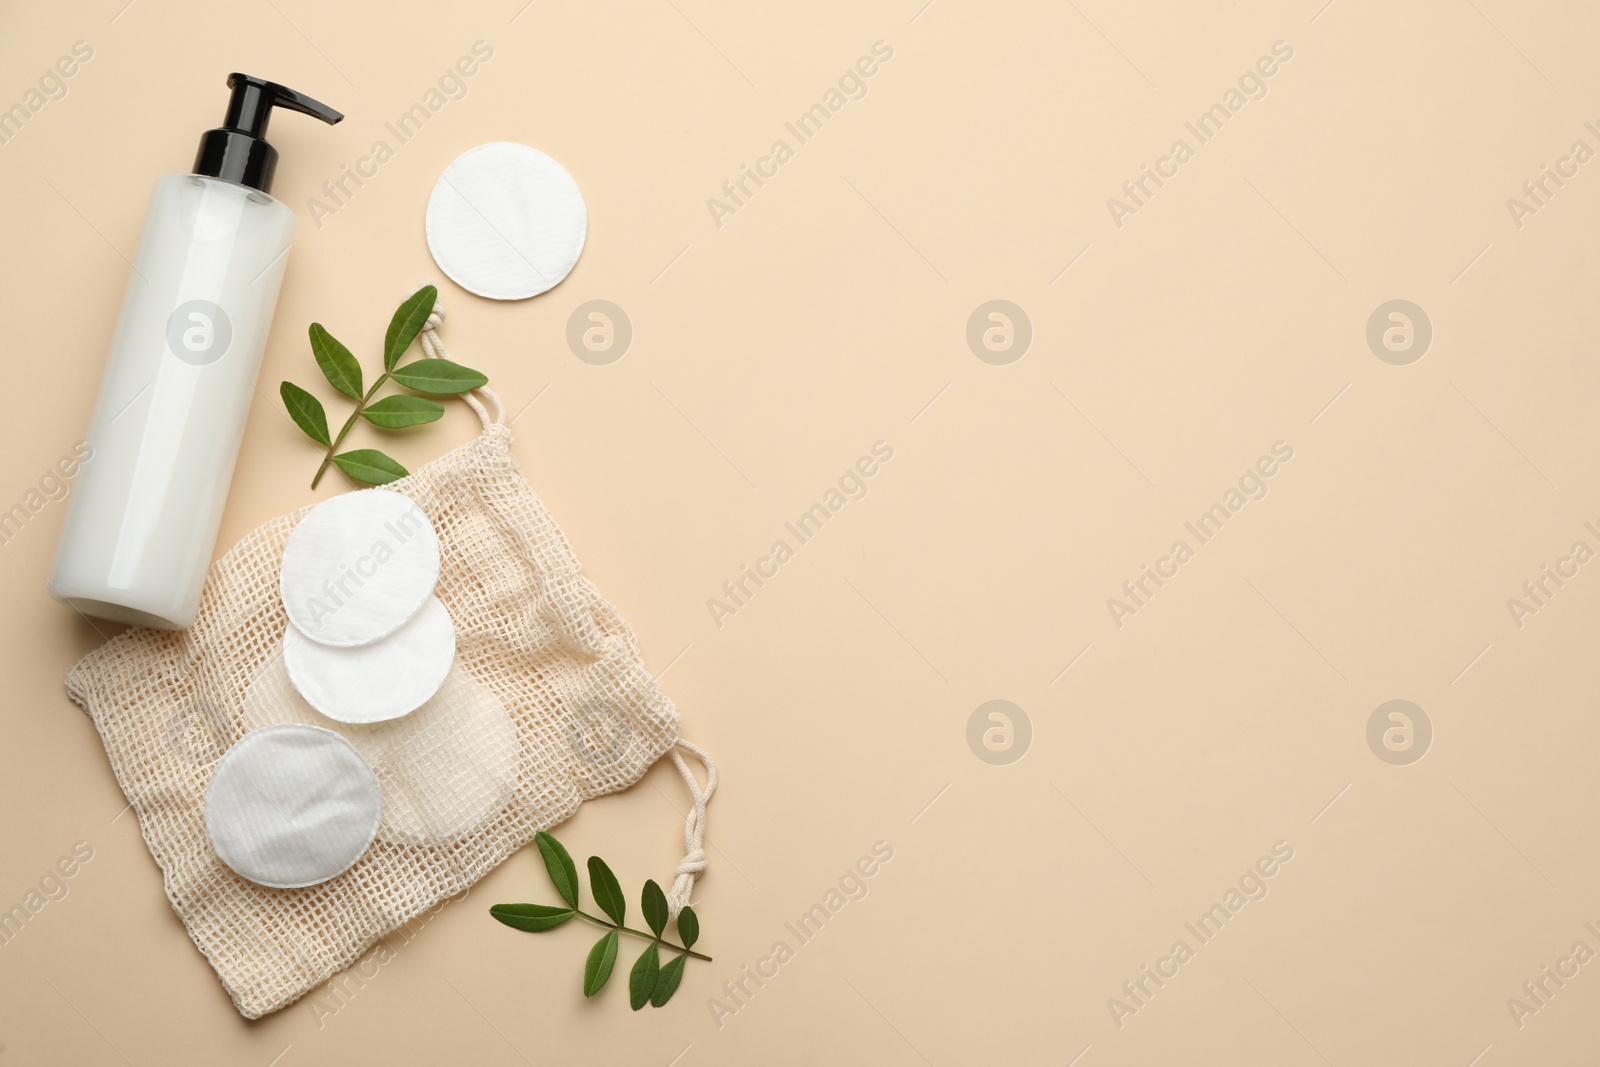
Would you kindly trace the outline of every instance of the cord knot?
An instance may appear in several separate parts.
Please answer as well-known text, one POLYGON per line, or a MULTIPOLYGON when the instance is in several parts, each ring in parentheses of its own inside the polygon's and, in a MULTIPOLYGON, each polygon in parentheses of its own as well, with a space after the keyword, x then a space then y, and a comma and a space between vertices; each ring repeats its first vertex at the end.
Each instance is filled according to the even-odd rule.
POLYGON ((674 919, 689 903, 697 877, 707 869, 708 861, 703 846, 707 804, 716 789, 717 773, 715 764, 705 751, 680 737, 670 751, 671 759, 684 780, 693 799, 693 804, 685 818, 684 832, 685 854, 676 866, 673 884, 666 893, 669 913, 674 919), (697 757, 706 771, 706 784, 702 787, 677 750, 682 749, 697 757))

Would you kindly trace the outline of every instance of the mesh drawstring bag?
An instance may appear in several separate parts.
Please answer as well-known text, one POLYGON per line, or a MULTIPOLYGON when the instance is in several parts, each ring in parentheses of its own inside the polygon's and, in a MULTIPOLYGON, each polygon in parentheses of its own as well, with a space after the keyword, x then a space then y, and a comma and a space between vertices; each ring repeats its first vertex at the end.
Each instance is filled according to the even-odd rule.
MULTIPOLYGON (((310 506, 255 528, 211 567, 193 627, 185 631, 128 630, 81 658, 66 678, 68 693, 90 716, 164 880, 169 901, 243 1015, 253 1019, 285 1006, 358 959, 383 936, 464 891, 532 838, 570 817, 584 800, 629 787, 660 757, 670 754, 694 800, 685 821, 685 851, 667 898, 673 915, 684 906, 706 861, 702 847, 706 804, 716 787, 716 768, 702 750, 679 737, 680 714, 646 670, 632 631, 586 577, 566 538, 520 471, 499 399, 487 388, 465 396, 484 424, 482 435, 386 487, 410 497, 428 517, 439 535, 440 569, 436 591, 456 627, 457 659, 438 695, 405 719, 351 726, 319 716, 296 692, 283 666, 283 637, 288 623, 277 584, 284 541, 310 506), (383 792, 382 820, 371 848, 343 874, 307 889, 271 889, 238 877, 214 855, 205 828, 205 792, 212 770, 229 747, 251 729, 288 722, 313 723, 350 739, 373 768, 383 792), (686 753, 704 765, 703 786, 682 756, 686 753)), ((438 333, 444 310, 437 305, 419 336, 426 359, 448 356, 438 333)))

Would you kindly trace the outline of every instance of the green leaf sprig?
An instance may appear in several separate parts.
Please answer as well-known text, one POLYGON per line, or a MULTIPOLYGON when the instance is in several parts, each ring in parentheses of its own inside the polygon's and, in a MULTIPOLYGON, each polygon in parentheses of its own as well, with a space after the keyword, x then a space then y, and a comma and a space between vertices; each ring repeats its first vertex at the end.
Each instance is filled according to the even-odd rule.
POLYGON ((383 357, 384 372, 365 390, 361 366, 353 354, 318 322, 309 326, 309 339, 314 357, 328 382, 339 392, 357 403, 337 435, 331 436, 323 404, 308 391, 286 380, 280 384, 280 394, 291 419, 312 441, 326 450, 310 486, 315 489, 331 463, 351 479, 359 484, 382 485, 408 475, 404 467, 382 452, 372 448, 338 452, 359 417, 384 430, 395 430, 436 421, 443 416, 444 406, 437 401, 407 394, 394 394, 373 401, 380 388, 391 381, 413 392, 437 396, 457 395, 485 385, 488 379, 480 372, 443 359, 417 359, 401 367, 400 360, 422 329, 437 300, 437 289, 429 284, 399 305, 386 332, 383 357))
POLYGON ((565 848, 551 834, 540 832, 535 839, 549 875, 566 906, 525 903, 491 906, 490 915, 507 926, 527 932, 543 932, 559 926, 576 917, 608 930, 591 949, 584 964, 583 994, 590 998, 602 989, 612 974, 619 948, 620 935, 625 933, 651 942, 631 968, 628 981, 630 1006, 637 1012, 647 1003, 658 1008, 665 1005, 679 987, 688 957, 711 962, 711 957, 691 950, 699 935, 698 918, 691 907, 685 906, 678 915, 677 926, 682 945, 663 939, 670 912, 664 892, 654 880, 646 881, 641 896, 641 908, 650 933, 625 926, 626 903, 616 876, 600 857, 588 858, 592 897, 606 919, 579 909, 580 884, 575 864, 565 848), (679 953, 662 967, 659 957, 662 949, 679 953))

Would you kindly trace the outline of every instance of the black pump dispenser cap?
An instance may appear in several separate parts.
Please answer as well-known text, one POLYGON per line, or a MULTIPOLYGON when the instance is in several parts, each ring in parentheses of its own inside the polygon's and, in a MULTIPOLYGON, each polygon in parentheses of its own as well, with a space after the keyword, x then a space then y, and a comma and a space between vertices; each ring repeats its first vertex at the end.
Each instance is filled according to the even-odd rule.
POLYGON ((339 123, 344 116, 326 105, 277 83, 236 72, 227 77, 231 93, 223 126, 203 133, 192 172, 269 192, 279 153, 264 139, 273 109, 277 107, 301 112, 331 124, 339 123))

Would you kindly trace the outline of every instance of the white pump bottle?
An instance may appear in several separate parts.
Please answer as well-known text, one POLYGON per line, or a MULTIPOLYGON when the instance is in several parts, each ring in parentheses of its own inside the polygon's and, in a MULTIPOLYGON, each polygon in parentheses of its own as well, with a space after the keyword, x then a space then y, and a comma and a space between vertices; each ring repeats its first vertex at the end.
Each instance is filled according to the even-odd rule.
POLYGON ((203 135, 192 174, 167 175, 155 185, 87 439, 89 453, 68 509, 50 580, 51 593, 87 615, 154 628, 183 629, 193 621, 212 553, 296 223, 292 210, 269 195, 277 151, 263 139, 273 107, 292 109, 335 124, 343 115, 284 86, 234 72, 228 79, 231 94, 224 125, 203 135))

